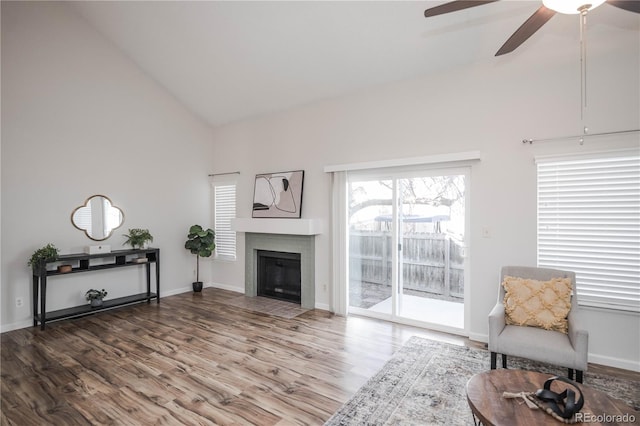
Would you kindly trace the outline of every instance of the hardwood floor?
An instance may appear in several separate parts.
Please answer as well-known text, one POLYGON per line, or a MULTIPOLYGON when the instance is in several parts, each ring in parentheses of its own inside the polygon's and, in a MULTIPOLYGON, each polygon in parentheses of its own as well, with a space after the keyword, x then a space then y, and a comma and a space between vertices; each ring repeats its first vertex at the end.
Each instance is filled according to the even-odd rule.
MULTIPOLYGON (((237 297, 237 293, 209 288, 198 294, 189 293, 163 298, 160 304, 140 305, 104 312, 88 317, 49 324, 44 332, 35 327, 3 333, 1 337, 1 425, 84 425, 88 424, 149 425, 257 424, 261 425, 322 424, 413 335, 473 346, 484 346, 461 337, 360 317, 338 317, 324 311, 309 311, 291 320, 255 313, 226 304, 227 300, 237 297)), ((616 369, 606 369, 611 375, 616 369)))

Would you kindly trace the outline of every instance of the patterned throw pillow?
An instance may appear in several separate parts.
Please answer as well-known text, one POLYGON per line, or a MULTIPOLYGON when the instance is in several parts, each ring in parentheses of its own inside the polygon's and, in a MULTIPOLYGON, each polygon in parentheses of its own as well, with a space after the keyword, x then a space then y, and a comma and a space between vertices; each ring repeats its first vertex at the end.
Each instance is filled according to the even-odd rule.
POLYGON ((506 292, 504 300, 506 319, 506 323, 512 325, 540 327, 544 329, 557 331, 567 334, 568 330, 567 316, 571 307, 571 301, 572 283, 570 278, 553 278, 548 281, 540 281, 515 277, 505 276, 503 283, 506 292))

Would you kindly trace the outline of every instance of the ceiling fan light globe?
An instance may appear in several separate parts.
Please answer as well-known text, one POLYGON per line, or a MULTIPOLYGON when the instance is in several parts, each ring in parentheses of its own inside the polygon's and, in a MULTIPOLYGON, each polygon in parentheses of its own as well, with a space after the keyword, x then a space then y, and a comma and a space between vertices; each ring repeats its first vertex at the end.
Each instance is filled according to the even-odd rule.
POLYGON ((543 0, 544 6, 555 11, 559 13, 568 14, 577 14, 581 13, 581 11, 586 5, 586 10, 589 11, 603 4, 607 0, 543 0))

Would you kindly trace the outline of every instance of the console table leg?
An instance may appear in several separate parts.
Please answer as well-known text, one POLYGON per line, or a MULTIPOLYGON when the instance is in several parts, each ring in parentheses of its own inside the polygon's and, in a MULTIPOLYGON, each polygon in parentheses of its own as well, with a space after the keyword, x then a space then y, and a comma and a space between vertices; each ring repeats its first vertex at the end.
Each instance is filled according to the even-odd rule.
POLYGON ((146 268, 146 272, 147 290, 147 304, 150 304, 151 298, 150 299, 151 291, 151 265, 147 262, 146 268))
POLYGON ((32 301, 33 327, 37 326, 37 319, 36 319, 38 312, 38 305, 39 283, 39 278, 37 275, 33 275, 32 301))
POLYGON ((46 314, 46 292, 47 282, 46 275, 41 277, 41 300, 40 298, 41 306, 40 318, 41 326, 41 330, 45 330, 46 314))
POLYGON ((156 293, 157 297, 156 301, 158 305, 160 302, 160 258, 159 260, 160 254, 158 250, 156 253, 156 261, 155 265, 156 271, 155 269, 156 277, 156 293))

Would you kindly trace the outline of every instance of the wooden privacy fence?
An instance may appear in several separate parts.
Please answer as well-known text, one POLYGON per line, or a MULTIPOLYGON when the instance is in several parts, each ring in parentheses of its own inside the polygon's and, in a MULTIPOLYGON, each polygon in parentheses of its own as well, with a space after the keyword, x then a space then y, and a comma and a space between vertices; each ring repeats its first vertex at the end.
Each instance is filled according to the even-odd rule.
MULTIPOLYGON (((446 234, 421 233, 404 235, 402 246, 402 272, 404 289, 426 292, 446 298, 462 299, 464 295, 464 271, 463 246, 446 234)), ((379 231, 352 231, 350 233, 349 245, 350 256, 349 271, 350 279, 370 283, 385 285, 391 286, 392 257, 391 236, 389 232, 379 231)))

